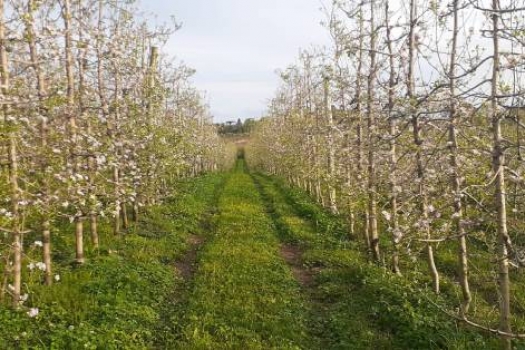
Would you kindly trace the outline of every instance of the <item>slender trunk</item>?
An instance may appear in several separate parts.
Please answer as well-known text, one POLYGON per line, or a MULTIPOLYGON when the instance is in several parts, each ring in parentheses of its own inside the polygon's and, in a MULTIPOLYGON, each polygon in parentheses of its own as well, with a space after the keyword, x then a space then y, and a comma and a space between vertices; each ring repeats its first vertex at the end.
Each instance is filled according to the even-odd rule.
POLYGON ((350 205, 349 208, 349 213, 348 217, 349 225, 349 232, 350 238, 353 238, 355 235, 355 215, 353 207, 353 205, 350 205))
MULTIPOLYGON (((416 150, 415 154, 416 158, 416 162, 420 211, 421 218, 420 220, 422 228, 426 238, 430 239, 429 211, 428 210, 428 197, 426 191, 426 183, 425 185, 426 175, 422 153, 423 140, 421 134, 420 120, 415 109, 416 100, 415 89, 415 76, 417 48, 416 47, 416 33, 415 31, 417 24, 416 10, 417 0, 410 0, 410 7, 409 44, 409 61, 407 83, 407 97, 409 105, 409 110, 413 131, 413 139, 416 150)), ((439 293, 439 274, 435 264, 433 247, 431 243, 427 242, 426 250, 427 252, 427 259, 433 283, 434 292, 439 293)))
MULTIPOLYGON (((93 155, 95 151, 90 145, 87 149, 89 154, 87 162, 89 179, 87 195, 89 206, 90 204, 89 211, 90 235, 94 250, 99 248, 97 217, 96 207, 95 203, 91 203, 92 197, 95 197, 95 192, 96 184, 95 180, 96 176, 95 159, 93 155)), ((78 60, 78 93, 79 113, 81 117, 85 117, 86 109, 84 101, 85 91, 85 71, 87 60, 87 45, 84 41, 84 32, 81 24, 79 27, 79 40, 80 42, 78 60)), ((92 126, 90 120, 87 120, 87 135, 93 135, 92 126)), ((81 13, 81 4, 79 1, 79 13, 81 13)))
POLYGON ((46 267, 45 276, 45 284, 50 286, 53 282, 52 269, 51 246, 51 238, 50 221, 46 219, 42 224, 43 254, 43 261, 46 267))
MULTIPOLYGON (((92 203, 92 198, 96 198, 96 184, 95 180, 96 174, 96 161, 94 156, 90 155, 88 159, 89 186, 88 193, 88 199, 90 203, 89 214, 90 230, 91 242, 95 250, 99 249, 98 221, 97 207, 96 203, 92 203)), ((91 121, 88 121, 88 134, 92 135, 91 121)), ((92 149, 90 153, 95 153, 92 149)))
POLYGON ((77 218, 75 221, 76 244, 76 263, 81 264, 85 262, 84 254, 83 229, 83 223, 82 218, 77 218))
MULTIPOLYGON (((120 89, 121 89, 120 82, 120 68, 118 62, 115 61, 113 66, 115 77, 113 100, 114 109, 113 122, 110 133, 114 136, 110 142, 113 142, 115 161, 113 166, 114 200, 115 201, 114 206, 113 231, 114 235, 120 235, 121 223, 121 194, 120 171, 120 148, 119 144, 120 136, 120 89)), ((120 35, 120 17, 117 20, 114 36, 118 38, 120 35)))
POLYGON ((457 126, 459 117, 457 108, 456 91, 456 76, 457 72, 456 65, 458 35, 459 31, 458 20, 458 11, 459 0, 453 0, 453 32, 450 59, 449 79, 450 89, 450 117, 448 129, 449 139, 450 163, 452 173, 450 181, 454 194, 454 210, 453 221, 456 235, 458 235, 458 239, 459 247, 458 251, 459 273, 459 280, 463 298, 460 310, 460 316, 466 318, 471 300, 471 296, 468 278, 468 267, 467 244, 464 227, 461 223, 463 212, 461 200, 461 184, 459 172, 460 168, 458 157, 457 126))
MULTIPOLYGON (((499 26, 499 13, 500 7, 499 0, 492 0, 492 23, 493 27, 492 31, 493 41, 493 64, 489 113, 492 122, 493 142, 492 158, 493 170, 496 174, 495 187, 495 205, 497 209, 497 250, 498 272, 498 285, 500 297, 500 325, 499 329, 504 332, 511 332, 510 280, 509 276, 508 259, 508 247, 510 244, 507 228, 506 193, 505 176, 505 164, 504 143, 502 135, 501 117, 497 111, 498 105, 498 87, 500 75, 499 26)), ((502 338, 502 349, 511 349, 511 343, 509 338, 502 338)))
POLYGON ((122 228, 125 230, 129 228, 129 222, 127 212, 127 207, 125 202, 122 202, 121 205, 122 223, 122 228))
MULTIPOLYGON (((103 65, 104 60, 103 57, 104 56, 102 47, 103 43, 102 41, 104 31, 103 26, 104 16, 104 4, 103 0, 99 0, 98 5, 98 18, 96 44, 97 66, 97 89, 100 105, 101 103, 101 111, 103 116, 106 121, 106 131, 108 143, 114 142, 113 137, 114 139, 113 131, 109 116, 109 105, 106 96, 106 92, 105 81, 103 75, 104 68, 103 65)), ((99 246, 99 239, 97 227, 98 225, 98 219, 97 214, 92 212, 90 216, 91 237, 93 246, 96 250, 99 246)), ((116 188, 118 183, 113 183, 116 188)))
POLYGON ((328 194, 329 204, 330 210, 332 214, 338 214, 337 201, 337 196, 336 189, 334 185, 336 175, 335 164, 335 153, 333 135, 333 119, 331 98, 330 91, 330 82, 328 77, 324 77, 324 103, 325 115, 328 128, 327 142, 328 152, 328 169, 329 173, 328 186, 328 194))
POLYGON ((348 233, 350 238, 353 238, 355 234, 355 220, 354 195, 355 188, 352 187, 354 182, 353 179, 354 174, 353 173, 354 168, 352 154, 352 142, 353 142, 351 130, 353 126, 351 114, 346 111, 346 116, 348 125, 348 132, 346 136, 346 146, 348 150, 346 154, 347 159, 345 163, 346 163, 346 176, 345 189, 340 191, 346 195, 345 202, 346 207, 348 211, 347 221, 348 223, 349 231, 348 233))
POLYGON ((39 63, 39 59, 36 41, 36 33, 34 27, 33 18, 34 0, 29 0, 27 6, 27 12, 29 16, 29 20, 25 22, 30 55, 31 65, 36 74, 37 90, 38 96, 40 103, 38 112, 42 115, 40 127, 40 143, 42 155, 41 164, 40 168, 42 173, 42 178, 39 184, 41 189, 43 212, 41 220, 43 248, 43 253, 42 255, 43 261, 46 265, 45 278, 45 284, 50 285, 53 283, 52 272, 50 216, 51 209, 49 203, 49 180, 48 176, 50 167, 46 158, 48 145, 47 134, 48 129, 47 122, 47 111, 44 107, 44 99, 46 95, 46 89, 44 76, 39 63))
MULTIPOLYGON (((19 208, 20 192, 18 177, 18 156, 17 151, 16 136, 12 130, 9 135, 9 148, 8 152, 9 162, 9 179, 11 190, 11 202, 12 224, 12 229, 13 241, 12 245, 13 257, 13 284, 12 299, 13 307, 18 308, 21 294, 21 284, 22 278, 21 274, 22 256, 22 236, 20 232, 21 227, 20 222, 21 221, 19 208)), ((0 33, 0 39, 3 37, 0 33)))
POLYGON ((361 6, 359 9, 359 42, 357 74, 356 81, 355 92, 356 110, 358 119, 356 129, 357 155, 357 159, 358 175, 362 174, 363 166, 362 162, 363 158, 363 148, 362 143, 363 139, 362 112, 361 100, 362 88, 362 77, 363 55, 363 41, 364 29, 363 20, 364 22, 361 6))
POLYGON ((365 209, 364 217, 364 221, 363 236, 366 246, 367 250, 367 255, 369 259, 373 251, 371 251, 372 247, 370 236, 370 224, 368 206, 365 209))
MULTIPOLYGON (((153 128, 157 125, 157 121, 154 109, 155 91, 156 88, 155 83, 155 79, 158 61, 158 48, 151 45, 150 50, 147 75, 146 90, 146 100, 147 106, 146 110, 148 127, 150 132, 153 133, 153 128)), ((147 178, 146 193, 147 203, 152 204, 156 202, 156 191, 157 193, 155 171, 156 165, 148 161, 147 168, 147 174, 150 174, 147 178)), ((193 157, 192 172, 192 176, 195 177, 198 171, 196 157, 193 157)), ((151 147, 155 147, 155 137, 153 137, 151 141, 151 147)))
MULTIPOLYGON (((10 194, 11 204, 11 215, 12 213, 11 224, 12 244, 11 249, 13 257, 13 264, 12 269, 13 277, 12 304, 15 309, 19 307, 21 291, 21 282, 22 278, 21 273, 22 254, 21 225, 21 220, 19 207, 20 195, 18 172, 18 157, 16 127, 12 122, 7 122, 9 126, 8 139, 8 153, 9 175, 10 194)), ((1 96, 7 96, 9 92, 9 74, 7 53, 5 45, 0 45, 1 87, 1 96)), ((4 21, 4 1, 0 0, 0 42, 6 41, 6 35, 4 21)), ((5 103, 2 108, 3 119, 6 120, 9 113, 9 107, 5 103)))
MULTIPOLYGON (((309 170, 314 168, 314 163, 315 165, 314 159, 313 146, 312 135, 309 133, 307 136, 308 159, 308 168, 309 170)), ((313 178, 312 173, 310 170, 307 174, 308 179, 307 190, 308 194, 314 196, 315 192, 313 182, 313 178)))
POLYGON ((315 136, 315 135, 318 131, 318 127, 314 132, 313 141, 314 167, 315 171, 314 182, 314 189, 315 195, 317 202, 322 204, 323 205, 324 205, 323 200, 322 189, 320 180, 319 153, 319 148, 317 140, 315 136))
MULTIPOLYGON (((70 146, 69 157, 72 164, 71 174, 76 174, 80 169, 78 158, 79 151, 78 130, 75 106, 74 75, 74 64, 72 51, 73 47, 71 22, 72 16, 71 11, 70 0, 64 0, 63 4, 62 15, 64 23, 65 33, 65 52, 67 84, 67 97, 69 125, 70 139, 70 146)), ((80 264, 84 263, 83 240, 83 229, 82 212, 78 207, 74 218, 75 226, 76 252, 76 262, 80 264)), ((74 193, 75 197, 80 189, 77 183, 74 193)))
POLYGON ((121 212, 120 191, 120 182, 119 169, 118 165, 114 165, 113 168, 114 195, 115 199, 115 208, 113 222, 113 231, 114 235, 120 235, 121 221, 120 216, 121 212))
POLYGON ((367 102, 367 126, 368 160, 368 210, 369 228, 370 242, 373 259, 379 263, 381 259, 380 255, 377 216, 377 191, 376 176, 374 135, 376 134, 376 119, 374 106, 375 102, 376 62, 376 52, 377 30, 375 27, 375 0, 370 1, 371 16, 370 21, 371 31, 369 56, 370 62, 368 79, 367 102))
POLYGON ((133 206, 132 219, 135 225, 138 224, 139 220, 139 207, 137 201, 135 200, 133 204, 133 206))
POLYGON ((389 57, 389 71, 388 108, 387 112, 390 130, 389 141, 390 150, 389 165, 390 171, 389 175, 390 195, 392 242, 393 247, 392 260, 392 271, 400 276, 401 273, 399 263, 399 246, 402 235, 399 226, 397 193, 398 193, 396 176, 397 160, 396 148, 397 126, 396 121, 393 116, 393 112, 395 104, 395 92, 394 90, 396 85, 394 59, 394 54, 392 46, 391 29, 389 18, 389 2, 385 1, 385 17, 387 37, 387 45, 389 57))
MULTIPOLYGON (((347 109, 345 94, 345 88, 341 86, 340 90, 341 110, 345 118, 347 125, 347 131, 344 137, 346 152, 343 152, 340 163, 341 163, 341 173, 344 174, 345 183, 341 186, 340 191, 342 198, 342 206, 346 208, 347 213, 346 218, 349 230, 348 229, 349 238, 354 238, 354 222, 355 218, 354 213, 353 196, 351 195, 352 191, 353 160, 352 157, 352 134, 353 122, 351 115, 347 109)), ((340 76, 342 77, 344 73, 340 71, 340 76)))
POLYGON ((98 229, 98 215, 95 213, 91 213, 90 216, 90 227, 91 239, 94 250, 98 250, 100 246, 99 240, 98 229))
MULTIPOLYGON (((359 7, 359 40, 358 61, 355 96, 356 103, 357 123, 356 127, 357 169, 357 177, 360 187, 364 188, 365 186, 362 180, 363 168, 364 170, 363 161, 364 157, 363 153, 363 128, 362 93, 363 66, 364 54, 363 56, 364 48, 364 21, 362 7, 359 7)), ((368 212, 369 208, 365 208, 365 220, 363 230, 363 236, 367 251, 367 252, 371 252, 371 245, 368 227, 369 227, 368 212)))
POLYGON ((319 193, 319 202, 321 203, 322 207, 325 207, 326 209, 326 198, 323 192, 323 190, 321 180, 321 176, 320 176, 317 184, 319 193))

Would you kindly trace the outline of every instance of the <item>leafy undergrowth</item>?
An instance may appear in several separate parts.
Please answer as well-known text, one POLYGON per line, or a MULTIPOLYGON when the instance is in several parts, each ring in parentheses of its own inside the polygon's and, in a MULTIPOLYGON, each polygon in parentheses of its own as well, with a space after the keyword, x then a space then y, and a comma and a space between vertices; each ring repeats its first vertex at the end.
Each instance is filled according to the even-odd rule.
POLYGON ((307 288, 313 305, 308 327, 327 349, 482 349, 498 348, 499 342, 494 338, 461 326, 439 309, 454 310, 458 300, 446 293, 441 297, 436 297, 427 287, 427 281, 414 282, 414 276, 399 277, 380 267, 368 263, 366 257, 359 253, 358 243, 348 240, 343 220, 328 213, 301 191, 289 189, 277 179, 256 173, 255 178, 280 232, 282 241, 298 245, 302 252, 302 264, 315 275, 315 284, 307 288))
MULTIPOLYGON (((186 237, 202 230, 201 223, 224 175, 211 175, 181 183, 179 194, 163 205, 151 209, 143 215, 139 224, 119 238, 113 236, 107 223, 100 223, 101 248, 97 253, 87 246, 87 263, 81 266, 70 265, 71 255, 62 253, 71 250, 73 239, 70 228, 64 223, 57 225, 56 231, 65 233, 53 236, 55 251, 63 252, 55 256, 55 272, 61 279, 51 287, 41 286, 41 273, 25 271, 29 297, 21 311, 14 311, 0 305, 0 349, 125 349, 166 348, 175 325, 163 317, 164 310, 175 301, 173 291, 184 282, 175 272, 173 263, 187 248, 186 237), (37 317, 29 317, 27 308, 39 308, 37 317)), ((29 258, 39 259, 36 248, 28 252, 29 258)), ((26 241, 37 239, 29 236, 26 241)))
POLYGON ((199 267, 186 311, 186 327, 177 347, 183 349, 300 349, 306 347, 305 311, 299 287, 287 265, 279 255, 279 243, 272 220, 265 214, 262 202, 250 176, 243 172, 243 165, 241 160, 236 171, 227 182, 218 203, 218 214, 215 220, 216 234, 201 253, 199 267))

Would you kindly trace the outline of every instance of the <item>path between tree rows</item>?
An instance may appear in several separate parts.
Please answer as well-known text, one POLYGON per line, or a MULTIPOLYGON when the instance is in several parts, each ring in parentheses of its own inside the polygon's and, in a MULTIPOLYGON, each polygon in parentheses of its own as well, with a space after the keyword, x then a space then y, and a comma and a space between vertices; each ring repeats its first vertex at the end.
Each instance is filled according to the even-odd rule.
MULTIPOLYGON (((177 348, 186 349, 287 349, 354 348, 360 344, 347 344, 349 330, 329 329, 337 325, 337 320, 329 320, 338 313, 328 314, 329 301, 322 299, 327 296, 318 295, 315 279, 323 270, 321 260, 333 254, 341 254, 346 239, 327 237, 314 227, 313 218, 303 217, 292 206, 274 183, 264 176, 249 174, 241 161, 235 170, 225 181, 218 193, 214 213, 207 223, 207 229, 199 235, 191 235, 188 239, 188 250, 179 260, 176 265, 179 275, 184 278, 187 289, 186 295, 181 298, 181 316, 177 337, 177 348), (342 338, 333 335, 340 333, 342 338)), ((359 325, 351 337, 369 345, 372 336, 377 340, 382 338, 379 330, 367 330, 367 326, 359 325), (358 329, 368 331, 360 335, 358 329)), ((347 318, 344 323, 345 328, 353 323, 347 318)))
POLYGON ((174 309, 168 309, 172 333, 159 348, 190 349, 440 349, 445 348, 476 349, 483 339, 475 334, 457 328, 456 324, 424 301, 425 296, 386 270, 367 263, 356 247, 357 242, 350 240, 343 220, 327 213, 303 193, 291 190, 276 178, 248 171, 241 160, 234 171, 225 175, 208 201, 207 215, 203 215, 200 231, 187 236, 187 249, 176 264, 177 275, 183 280, 182 285, 173 295, 174 309))
MULTIPOLYGON (((113 236, 110 224, 103 225, 105 247, 89 256, 91 262, 81 266, 70 266, 67 256, 61 260, 61 280, 50 288, 42 286, 35 290, 32 302, 41 312, 33 319, 23 311, 0 310, 0 318, 7 320, 0 329, 0 349, 12 349, 229 349, 495 349, 484 335, 467 329, 436 309, 434 301, 429 302, 428 281, 419 273, 419 283, 413 283, 367 261, 354 237, 349 237, 344 219, 330 214, 303 192, 289 188, 281 179, 248 171, 241 159, 233 171, 212 174, 176 183, 177 195, 145 213, 134 229, 121 237, 113 236)), ((449 310, 457 304, 449 294, 449 300, 439 299, 449 310)))

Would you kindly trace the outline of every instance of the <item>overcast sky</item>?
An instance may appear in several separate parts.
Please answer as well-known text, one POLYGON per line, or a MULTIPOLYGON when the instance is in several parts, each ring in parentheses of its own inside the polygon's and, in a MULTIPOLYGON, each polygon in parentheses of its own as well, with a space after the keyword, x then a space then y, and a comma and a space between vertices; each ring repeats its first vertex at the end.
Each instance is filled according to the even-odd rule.
POLYGON ((276 69, 285 68, 296 60, 300 48, 308 48, 314 45, 329 45, 329 35, 320 23, 324 18, 320 9, 322 0, 142 0, 141 6, 144 10, 157 14, 159 21, 167 21, 172 14, 183 25, 181 30, 174 34, 166 49, 171 54, 197 70, 193 80, 196 87, 207 92, 207 97, 216 122, 253 117, 260 117, 278 85, 278 78, 275 73, 276 69))

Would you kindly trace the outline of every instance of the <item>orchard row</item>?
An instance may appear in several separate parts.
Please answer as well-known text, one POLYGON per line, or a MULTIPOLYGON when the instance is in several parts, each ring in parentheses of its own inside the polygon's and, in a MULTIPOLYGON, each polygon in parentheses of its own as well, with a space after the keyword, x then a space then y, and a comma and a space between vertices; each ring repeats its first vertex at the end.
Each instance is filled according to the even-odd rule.
POLYGON ((173 183, 178 179, 220 169, 225 165, 225 145, 218 137, 206 102, 189 80, 194 71, 163 53, 161 49, 179 25, 150 27, 147 18, 140 14, 132 1, 108 0, 0 0, 0 225, 2 233, 0 241, 1 300, 9 294, 14 307, 19 308, 26 297, 22 277, 26 268, 38 267, 45 272, 45 283, 50 284, 59 277, 53 274, 53 250, 51 244, 53 235, 74 235, 75 262, 81 264, 85 262, 84 241, 89 238, 90 247, 97 249, 99 245, 98 222, 103 216, 112 221, 114 234, 118 235, 140 216, 143 209, 161 202, 172 193, 173 183), (42 261, 29 261, 25 251, 36 248, 42 251, 42 261), (70 221, 75 232, 65 232, 58 228, 63 221, 70 221))
POLYGON ((329 48, 302 51, 297 63, 281 72, 282 84, 271 104, 267 118, 260 122, 247 156, 250 164, 288 179, 291 184, 307 190, 334 213, 339 213, 348 218, 353 236, 360 237, 371 260, 388 267, 395 273, 429 280, 429 291, 445 293, 450 285, 458 296, 458 311, 450 314, 472 326, 503 336, 503 346, 508 349, 510 338, 524 337, 512 330, 523 326, 520 270, 523 265, 525 185, 523 154, 523 84, 525 61, 524 43, 525 23, 523 1, 472 1, 454 0, 443 2, 412 0, 403 4, 395 2, 334 0, 325 8, 327 28, 333 40, 329 48), (491 308, 499 308, 499 319, 495 318, 491 308))

